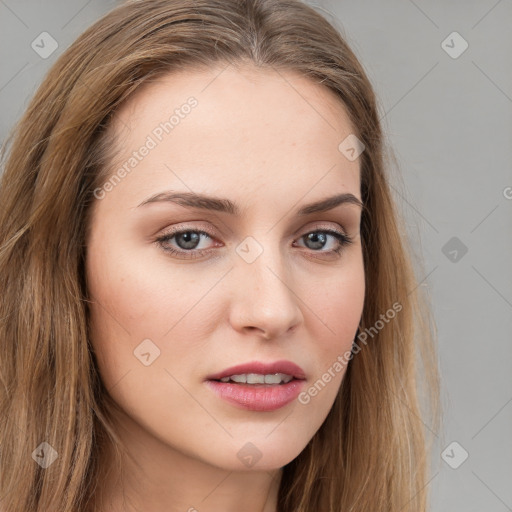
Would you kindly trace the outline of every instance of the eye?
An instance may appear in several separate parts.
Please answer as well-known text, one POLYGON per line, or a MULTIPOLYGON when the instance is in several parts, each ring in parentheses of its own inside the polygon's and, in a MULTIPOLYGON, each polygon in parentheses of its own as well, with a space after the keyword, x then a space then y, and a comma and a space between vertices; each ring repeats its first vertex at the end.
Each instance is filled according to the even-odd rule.
POLYGON ((319 252, 329 254, 339 254, 345 246, 347 246, 354 241, 349 236, 342 232, 330 229, 322 229, 318 230, 312 231, 302 236, 299 240, 304 240, 307 247, 311 249, 315 252, 319 252), (329 237, 331 240, 331 245, 333 248, 326 250, 322 250, 329 243, 329 237))
MULTIPOLYGON (((188 259, 198 258, 212 252, 212 247, 200 247, 202 239, 206 242, 213 239, 213 235, 203 230, 185 229, 173 230, 162 235, 155 240, 165 252, 169 253, 179 258, 188 259)), ((307 233, 297 240, 305 240, 305 247, 311 249, 312 252, 320 253, 323 255, 339 255, 344 247, 354 242, 349 236, 342 232, 331 229, 319 229, 307 233), (329 245, 333 246, 327 250, 322 250, 329 245)))
POLYGON ((201 238, 212 240, 212 236, 208 232, 201 230, 183 229, 185 230, 176 230, 165 234, 155 240, 161 246, 163 250, 179 257, 186 258, 196 258, 211 250, 204 248, 198 248, 201 242, 201 238), (178 248, 171 246, 170 242, 174 239, 178 248))

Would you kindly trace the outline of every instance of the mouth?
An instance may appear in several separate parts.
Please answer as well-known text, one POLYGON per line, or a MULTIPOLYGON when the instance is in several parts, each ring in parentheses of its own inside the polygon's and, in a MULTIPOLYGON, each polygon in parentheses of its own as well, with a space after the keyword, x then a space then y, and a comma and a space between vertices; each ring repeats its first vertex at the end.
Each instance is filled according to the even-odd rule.
POLYGON ((272 386, 286 384, 293 380, 299 380, 292 376, 284 373, 266 374, 267 375, 250 373, 248 374, 237 374, 217 379, 210 379, 218 382, 239 384, 253 386, 272 386))
POLYGON ((278 361, 270 364, 255 362, 235 366, 208 377, 205 382, 215 393, 219 397, 231 404, 243 409, 254 411, 273 411, 285 406, 296 399, 305 384, 306 380, 304 371, 297 365, 288 361, 278 361))
POLYGON ((245 363, 233 366, 215 374, 208 376, 205 380, 212 380, 224 382, 232 381, 236 383, 255 384, 274 384, 287 383, 293 379, 300 380, 304 380, 306 377, 304 370, 299 366, 291 361, 282 360, 268 363, 258 362, 253 362, 245 363))

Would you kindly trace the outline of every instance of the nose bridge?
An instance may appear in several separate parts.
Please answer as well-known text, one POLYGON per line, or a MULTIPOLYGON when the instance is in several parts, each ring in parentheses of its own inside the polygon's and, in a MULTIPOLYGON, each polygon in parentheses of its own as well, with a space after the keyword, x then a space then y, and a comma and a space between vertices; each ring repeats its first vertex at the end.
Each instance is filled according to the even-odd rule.
POLYGON ((236 263, 237 271, 242 279, 246 278, 255 285, 258 289, 272 291, 272 293, 283 293, 285 287, 287 291, 286 294, 290 293, 285 281, 289 281, 288 270, 285 259, 286 255, 282 254, 281 248, 278 241, 270 233, 253 236, 247 236, 236 248, 236 253, 238 257, 236 263))
POLYGON ((273 336, 286 331, 300 320, 301 314, 299 300, 294 292, 290 269, 286 264, 286 254, 282 253, 280 245, 270 233, 247 237, 236 247, 235 272, 235 279, 238 290, 236 304, 233 304, 233 313, 232 318, 233 324, 240 328, 247 327, 258 327, 273 336))

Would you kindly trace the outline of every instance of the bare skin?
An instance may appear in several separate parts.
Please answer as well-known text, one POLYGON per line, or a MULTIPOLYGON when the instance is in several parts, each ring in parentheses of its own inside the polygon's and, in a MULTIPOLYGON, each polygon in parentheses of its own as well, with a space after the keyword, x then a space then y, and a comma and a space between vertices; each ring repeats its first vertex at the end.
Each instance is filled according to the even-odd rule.
POLYGON ((123 145, 114 172, 151 137, 157 144, 115 186, 98 194, 87 245, 87 276, 91 303, 92 341, 103 382, 123 413, 116 415, 117 430, 136 464, 127 460, 121 487, 104 480, 105 512, 138 511, 151 512, 275 512, 282 467, 298 456, 321 426, 333 404, 346 370, 332 372, 336 359, 351 348, 362 313, 365 290, 360 232, 361 207, 345 202, 327 211, 298 215, 299 208, 333 195, 347 193, 361 200, 359 159, 350 162, 337 147, 354 130, 342 105, 330 91, 295 73, 256 68, 250 65, 236 69, 231 66, 170 74, 140 89, 117 113, 114 129, 123 145), (275 411, 248 411, 224 401, 204 383, 207 376, 234 365, 252 361, 272 362, 278 360, 290 360, 305 370, 307 391, 331 368, 331 379, 307 404, 296 400, 275 411), (138 205, 151 196, 169 190, 202 194, 228 199, 240 206, 239 214, 194 208, 163 201, 138 205), (198 105, 180 111, 179 122, 168 134, 154 130, 192 96, 198 105), (240 449, 255 446, 261 458, 250 467, 239 458, 240 449), (259 246, 263 251, 249 264, 236 249, 243 246, 253 255, 259 246), (326 228, 348 235, 353 241, 344 247, 326 228), (170 234, 164 242, 155 240, 175 228, 189 232, 188 237, 170 234), (191 249, 191 230, 198 244, 191 249), (309 232, 321 236, 307 241, 309 232), (179 254, 166 253, 165 248, 175 249, 179 254))

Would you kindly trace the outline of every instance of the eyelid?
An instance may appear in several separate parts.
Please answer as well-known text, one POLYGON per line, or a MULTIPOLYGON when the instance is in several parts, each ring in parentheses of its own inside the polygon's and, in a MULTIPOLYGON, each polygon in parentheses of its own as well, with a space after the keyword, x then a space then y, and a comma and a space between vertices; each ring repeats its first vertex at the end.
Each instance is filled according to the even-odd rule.
POLYGON ((333 229, 337 231, 341 231, 341 233, 348 235, 348 233, 344 226, 340 223, 331 221, 330 223, 324 222, 326 221, 320 222, 313 222, 310 227, 308 227, 305 231, 303 227, 297 231, 297 234, 303 232, 304 235, 310 232, 324 229, 328 230, 333 229), (336 224, 337 226, 335 227, 331 224, 336 224))
MULTIPOLYGON (((197 226, 191 226, 177 225, 163 232, 153 241, 165 252, 172 255, 174 259, 191 260, 201 258, 210 254, 218 244, 205 249, 195 249, 187 250, 179 248, 169 247, 165 247, 164 242, 168 239, 172 239, 175 235, 186 232, 195 232, 206 236, 215 242, 216 238, 208 229, 201 229, 197 226)), ((354 237, 348 234, 344 228, 316 224, 307 229, 299 230, 303 233, 298 236, 294 235, 293 242, 299 241, 309 234, 316 232, 323 232, 336 239, 337 248, 326 251, 304 251, 306 257, 318 260, 325 260, 325 258, 339 258, 344 250, 354 242, 354 237)))
MULTIPOLYGON (((190 226, 185 222, 159 232, 158 237, 170 236, 186 231, 204 232, 207 235, 212 239, 216 238, 216 237, 207 225, 201 223, 190 226)), ((292 236, 297 237, 301 237, 306 235, 313 231, 326 230, 335 230, 346 236, 350 236, 345 227, 338 222, 332 222, 328 224, 324 221, 319 223, 311 223, 307 229, 303 227, 294 232, 292 236), (332 224, 337 224, 337 226, 333 228, 332 224)))

